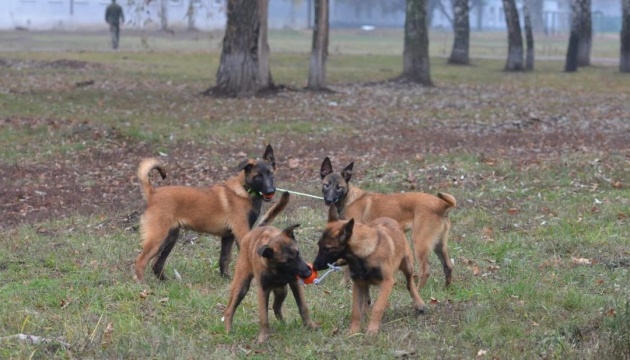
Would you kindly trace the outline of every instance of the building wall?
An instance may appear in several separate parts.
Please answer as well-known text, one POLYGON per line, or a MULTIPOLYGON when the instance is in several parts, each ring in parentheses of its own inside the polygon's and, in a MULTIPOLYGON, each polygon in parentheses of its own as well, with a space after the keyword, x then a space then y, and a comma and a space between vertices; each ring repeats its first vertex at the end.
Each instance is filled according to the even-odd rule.
MULTIPOLYGON (((111 0, 0 0, 0 30, 14 29, 19 28, 33 30, 94 30, 107 28, 104 18, 104 13, 111 0)), ((131 26, 141 28, 158 28, 160 22, 158 13, 160 0, 151 0, 147 6, 143 0, 116 0, 123 7, 125 18, 125 26, 131 26)), ((194 21, 196 29, 209 30, 224 28, 226 19, 225 15, 224 0, 193 0, 195 12, 194 21)), ((167 0, 167 17, 169 27, 179 27, 186 28, 188 24, 187 15, 189 0, 167 0)))

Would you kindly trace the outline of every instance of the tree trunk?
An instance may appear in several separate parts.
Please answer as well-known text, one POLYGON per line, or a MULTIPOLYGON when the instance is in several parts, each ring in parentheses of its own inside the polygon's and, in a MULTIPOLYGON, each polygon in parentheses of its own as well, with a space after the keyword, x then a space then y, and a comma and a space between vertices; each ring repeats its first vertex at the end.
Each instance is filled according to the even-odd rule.
POLYGON ((186 16, 188 19, 188 25, 187 30, 190 31, 194 31, 196 30, 195 23, 195 11, 194 0, 189 0, 186 16))
POLYGON ((514 0, 503 0, 506 23, 508 28, 508 55, 505 67, 505 71, 522 71, 524 67, 523 64, 523 43, 520 22, 517 8, 514 0))
POLYGON ((454 18, 453 22, 454 34, 454 39, 452 51, 448 60, 448 64, 469 65, 469 44, 470 32, 469 15, 468 0, 453 0, 453 10, 454 18))
POLYGON ((160 30, 164 31, 168 30, 168 0, 160 0, 158 15, 160 20, 160 30))
POLYGON ((578 53, 577 62, 578 66, 590 66, 590 56, 592 45, 592 31, 591 0, 579 0, 580 14, 580 32, 578 46, 578 53))
POLYGON ((310 57, 309 74, 307 88, 313 90, 326 90, 326 63, 328 52, 329 26, 329 0, 314 0, 315 12, 315 24, 313 32, 311 58, 310 57))
POLYGON ((530 0, 523 0, 524 23, 526 36, 526 46, 525 69, 527 71, 532 71, 534 68, 534 54, 535 50, 534 45, 533 29, 532 28, 531 13, 530 0))
POLYGON ((571 27, 569 41, 566 58, 565 67, 565 72, 573 72, 577 71, 577 62, 579 42, 581 20, 580 22, 580 10, 578 4, 578 0, 571 0, 571 10, 572 14, 571 19, 571 27))
POLYGON ((429 48, 429 43, 427 19, 427 4, 426 0, 406 0, 406 10, 403 59, 403 71, 399 78, 400 80, 412 82, 427 86, 433 86, 430 75, 429 48))
POLYGON ((227 4, 227 24, 224 37, 221 58, 216 78, 217 84, 213 87, 206 92, 222 96, 232 96, 236 97, 256 95, 262 91, 270 90, 274 88, 268 61, 269 49, 267 38, 268 0, 229 0, 227 4))
POLYGON ((621 44, 620 59, 620 63, 619 68, 621 72, 626 73, 630 73, 630 0, 622 0, 622 27, 620 35, 621 44))

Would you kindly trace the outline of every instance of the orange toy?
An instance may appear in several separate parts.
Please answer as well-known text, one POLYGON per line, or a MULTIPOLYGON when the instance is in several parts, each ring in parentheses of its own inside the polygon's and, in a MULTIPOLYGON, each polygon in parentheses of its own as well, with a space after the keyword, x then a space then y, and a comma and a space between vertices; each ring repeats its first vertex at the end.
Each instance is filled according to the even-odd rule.
POLYGON ((307 264, 312 271, 311 275, 307 278, 300 278, 303 282, 305 284, 311 284, 314 282, 318 275, 316 271, 313 268, 312 264, 308 263, 307 264))

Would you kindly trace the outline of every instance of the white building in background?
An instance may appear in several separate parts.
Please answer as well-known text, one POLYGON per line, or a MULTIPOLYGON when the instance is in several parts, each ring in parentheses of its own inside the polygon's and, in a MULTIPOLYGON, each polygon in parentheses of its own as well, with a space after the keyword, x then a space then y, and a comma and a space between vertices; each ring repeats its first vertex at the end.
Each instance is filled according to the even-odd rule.
MULTIPOLYGON (((106 8, 112 0, 0 0, 0 30, 24 29, 33 30, 87 30, 108 29, 103 16, 106 8)), ((139 28, 160 28, 162 3, 164 5, 168 27, 185 28, 189 27, 188 9, 192 6, 194 28, 201 30, 212 30, 224 28, 226 20, 225 0, 116 0, 123 7, 125 18, 125 26, 131 26, 139 28)))
MULTIPOLYGON (((106 29, 103 12, 111 0, 0 0, 0 30, 22 29, 37 30, 87 30, 106 29)), ((192 6, 194 28, 201 30, 224 29, 226 21, 226 0, 117 0, 125 12, 126 27, 153 29, 160 29, 162 7, 166 15, 167 27, 175 29, 185 29, 189 27, 188 8, 192 6)), ((347 2, 336 0, 330 0, 330 27, 358 28, 364 25, 379 27, 402 28, 405 16, 404 8, 394 11, 385 11, 380 7, 392 0, 381 0, 381 6, 375 5, 358 9, 347 2)), ((313 20, 313 0, 269 0, 269 27, 275 29, 289 28, 302 29, 308 28, 313 20)), ((483 0, 481 8, 470 8, 470 24, 472 30, 505 30, 506 26, 502 0, 483 0)), ((592 0, 594 27, 596 31, 618 31, 620 24, 621 7, 620 0, 592 0)), ((543 19, 545 31, 550 33, 567 31, 569 24, 569 0, 543 0, 543 19)), ((436 7, 432 15, 432 27, 446 31, 451 31, 452 8, 450 0, 442 0, 444 12, 436 7)), ((522 0, 516 0, 519 11, 522 6, 522 0)))

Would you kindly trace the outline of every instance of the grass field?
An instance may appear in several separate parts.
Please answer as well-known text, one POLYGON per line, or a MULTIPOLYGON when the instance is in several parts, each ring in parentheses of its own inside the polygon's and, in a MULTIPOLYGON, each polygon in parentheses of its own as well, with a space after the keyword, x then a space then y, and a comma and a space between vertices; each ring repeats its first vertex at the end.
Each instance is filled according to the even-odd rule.
MULTIPOLYGON (((593 58, 604 59, 571 75, 562 72, 565 38, 550 38, 533 73, 503 73, 504 34, 474 34, 472 43, 473 67, 449 67, 441 56, 451 40, 443 33, 432 34, 432 75, 437 87, 428 89, 391 83, 363 84, 392 78, 400 72, 402 44, 397 32, 333 32, 327 75, 334 93, 319 94, 301 91, 308 71, 308 32, 271 32, 273 79, 290 88, 274 97, 250 99, 214 99, 198 95, 215 81, 220 34, 185 34, 123 33, 121 52, 108 51, 106 33, 79 34, 0 32, 0 110, 0 348, 0 359, 154 358, 158 359, 269 358, 574 359, 630 359, 630 226, 630 99, 628 75, 618 73, 615 61, 618 39, 606 34, 595 39, 593 58), (331 274, 322 285, 305 287, 309 309, 320 330, 303 329, 292 298, 285 301, 285 324, 272 320, 270 342, 257 346, 258 318, 255 290, 251 289, 235 315, 232 334, 225 334, 221 318, 230 283, 218 273, 219 240, 185 231, 165 266, 169 281, 160 282, 151 275, 144 286, 133 282, 130 267, 139 250, 138 218, 144 206, 135 176, 138 161, 145 156, 161 157, 169 177, 155 184, 208 185, 228 178, 243 157, 260 157, 267 142, 273 144, 278 161, 277 187, 318 195, 320 162, 329 155, 337 171, 354 160, 354 183, 365 189, 384 192, 414 191, 447 192, 457 197, 449 246, 455 269, 453 284, 446 290, 436 256, 431 256, 431 279, 420 293, 429 306, 427 314, 415 315, 401 280, 396 284, 378 336, 347 336, 351 309, 351 290, 341 285, 341 274, 331 274), (20 333, 52 340, 38 345, 12 337, 20 333)), ((326 218, 326 207, 318 200, 294 196, 288 209, 275 221, 278 227, 301 222, 297 235, 303 257, 312 262, 326 218)))

